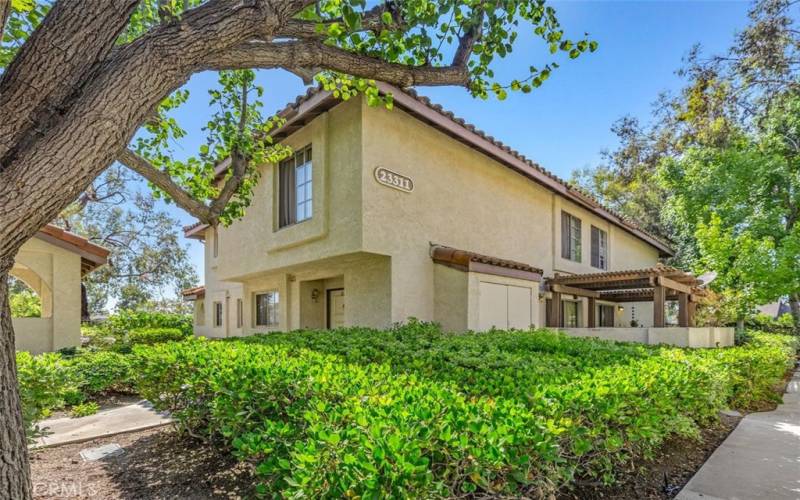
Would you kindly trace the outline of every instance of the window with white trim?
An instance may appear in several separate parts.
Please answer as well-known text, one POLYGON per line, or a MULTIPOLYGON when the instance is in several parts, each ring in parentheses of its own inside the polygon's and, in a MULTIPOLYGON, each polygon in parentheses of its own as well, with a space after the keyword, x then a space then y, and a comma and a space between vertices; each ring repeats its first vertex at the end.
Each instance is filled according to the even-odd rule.
POLYGON ((281 162, 279 166, 279 227, 285 227, 311 218, 313 214, 313 183, 312 150, 310 145, 298 151, 291 157, 281 162))
POLYGON ((581 262, 581 221, 580 219, 562 210, 561 215, 561 257, 579 263, 581 262))
POLYGON ((606 232, 592 225, 591 230, 591 266, 600 269, 606 270, 608 267, 608 238, 606 232))

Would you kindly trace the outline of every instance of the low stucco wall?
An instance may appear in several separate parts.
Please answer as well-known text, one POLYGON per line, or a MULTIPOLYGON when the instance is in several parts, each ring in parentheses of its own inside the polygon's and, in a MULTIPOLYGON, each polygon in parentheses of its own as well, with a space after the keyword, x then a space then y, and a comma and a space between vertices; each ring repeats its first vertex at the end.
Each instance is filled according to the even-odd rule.
POLYGON ((734 329, 726 327, 667 327, 659 328, 652 327, 648 328, 565 328, 559 329, 570 336, 583 337, 595 337, 600 339, 631 342, 637 342, 647 344, 663 344, 681 347, 703 348, 718 347, 726 347, 734 345, 734 329))
POLYGON ((52 318, 12 318, 12 323, 15 335, 15 348, 19 351, 28 351, 33 354, 38 354, 53 351, 65 346, 55 347, 53 340, 53 327, 52 318))
POLYGON ((619 341, 631 342, 648 343, 648 328, 608 328, 565 328, 559 329, 571 336, 580 337, 595 337, 601 339, 619 341))

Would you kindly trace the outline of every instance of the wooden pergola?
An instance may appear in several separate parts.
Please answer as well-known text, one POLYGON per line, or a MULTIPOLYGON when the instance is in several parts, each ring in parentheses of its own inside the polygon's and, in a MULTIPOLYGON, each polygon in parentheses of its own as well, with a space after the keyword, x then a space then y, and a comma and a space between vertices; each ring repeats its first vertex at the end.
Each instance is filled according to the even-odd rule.
POLYGON ((552 293, 548 326, 563 327, 562 306, 562 295, 568 295, 588 298, 589 303, 588 328, 596 327, 595 306, 598 299, 617 303, 628 302, 654 302, 653 327, 665 327, 665 306, 667 300, 677 300, 679 305, 678 324, 682 327, 694 326, 694 314, 697 301, 707 293, 701 286, 702 282, 691 274, 670 266, 658 264, 654 268, 573 275, 557 275, 546 280, 546 288, 552 293))

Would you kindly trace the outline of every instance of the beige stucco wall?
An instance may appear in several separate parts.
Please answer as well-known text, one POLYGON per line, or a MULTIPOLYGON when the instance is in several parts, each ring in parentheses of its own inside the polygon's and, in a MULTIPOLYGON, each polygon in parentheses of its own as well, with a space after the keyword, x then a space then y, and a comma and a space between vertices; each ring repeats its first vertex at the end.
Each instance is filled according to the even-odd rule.
MULTIPOLYGON (((457 330, 475 326, 469 304, 464 305, 465 297, 436 295, 437 283, 451 290, 459 280, 446 271, 437 271, 428 251, 431 242, 530 264, 542 268, 546 277, 558 272, 597 272, 590 265, 590 229, 593 224, 609 232, 609 270, 652 266, 659 260, 656 249, 522 176, 401 111, 369 106, 359 97, 336 106, 290 136, 285 142, 297 149, 313 144, 313 218, 282 230, 277 227, 277 169, 271 165, 263 166, 253 202, 242 220, 219 230, 218 258, 212 257, 213 233, 206 236, 206 276, 205 325, 197 329, 202 334, 222 336, 224 332, 212 329, 213 302, 243 297, 246 325, 252 319, 252 292, 257 289, 273 288, 280 291, 284 318, 281 329, 320 325, 320 307, 306 304, 303 308, 292 300, 319 285, 299 284, 293 274, 327 265, 328 260, 355 254, 382 256, 376 269, 369 266, 354 270, 345 281, 348 321, 366 321, 352 324, 386 325, 413 317, 425 320, 438 320, 457 330), (562 207, 582 219, 583 258, 580 264, 560 259, 560 215, 562 207), (374 171, 379 165, 411 178, 416 186, 411 194, 389 188, 375 181, 374 171), (364 293, 359 301, 356 289, 376 291, 376 297, 364 293), (373 282, 376 275, 385 280, 379 285, 373 282)), ((539 326, 544 322, 544 300, 538 301, 538 288, 532 310, 533 323, 539 326)), ((245 327, 234 334, 250 334, 254 329, 245 327)), ((313 279, 331 278, 331 269, 313 279)))
POLYGON ((206 251, 211 270, 218 280, 241 282, 259 274, 284 267, 361 250, 360 132, 361 128, 359 100, 342 104, 316 118, 308 125, 290 136, 284 142, 296 150, 312 144, 313 215, 311 219, 283 228, 278 228, 277 182, 278 168, 271 164, 260 167, 261 178, 255 189, 253 200, 244 217, 227 228, 219 228, 218 258, 213 257, 213 237, 207 238, 206 251))
POLYGON ((201 327, 195 326, 195 334, 210 337, 224 337, 300 329, 326 328, 327 290, 345 288, 345 324, 381 328, 390 327, 391 290, 389 286, 390 257, 363 253, 354 253, 291 266, 248 278, 241 283, 214 282, 215 292, 206 292, 205 304, 206 312, 206 324, 201 327), (279 297, 279 324, 271 327, 260 327, 255 325, 255 295, 264 292, 277 292, 279 297), (230 309, 223 307, 223 327, 213 328, 213 303, 220 301, 226 304, 226 293, 229 297, 230 309), (235 298, 243 298, 243 327, 235 329, 235 298), (315 288, 318 292, 316 302, 311 295, 315 288))
MULTIPOLYGON (((367 251, 392 255, 393 320, 401 321, 410 316, 427 319, 437 316, 434 294, 434 266, 428 254, 429 242, 527 263, 542 268, 546 277, 555 273, 588 273, 601 271, 590 266, 590 233, 592 224, 606 231, 609 239, 609 271, 654 266, 658 261, 658 250, 601 218, 540 186, 398 109, 373 108, 363 104, 363 247, 367 251), (582 219, 582 257, 580 264, 560 258, 560 218, 562 209, 582 219), (391 189, 376 182, 372 173, 378 165, 412 178, 415 186, 411 193, 391 189)), ((535 308, 537 318, 544 318, 544 301, 535 308)), ((584 299, 583 309, 589 307, 584 299)))
POLYGON ((54 351, 62 348, 80 345, 81 297, 80 287, 81 277, 81 259, 79 255, 36 238, 32 238, 23 245, 15 259, 15 266, 10 273, 24 281, 42 297, 42 318, 13 318, 17 350, 24 350, 36 353, 54 351))
POLYGON ((445 331, 462 332, 469 329, 469 288, 468 273, 443 265, 433 265, 434 273, 434 320, 440 324, 445 331))

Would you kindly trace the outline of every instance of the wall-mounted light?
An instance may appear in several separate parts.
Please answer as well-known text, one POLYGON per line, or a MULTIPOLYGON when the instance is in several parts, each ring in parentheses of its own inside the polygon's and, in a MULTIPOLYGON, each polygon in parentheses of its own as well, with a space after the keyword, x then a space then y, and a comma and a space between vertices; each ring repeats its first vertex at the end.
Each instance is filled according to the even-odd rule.
POLYGON ((311 297, 312 299, 315 303, 319 301, 318 300, 320 295, 320 290, 319 290, 315 288, 311 290, 311 297))
POLYGON ((620 305, 619 304, 618 309, 617 307, 618 312, 622 313, 624 311, 624 307, 620 305))

